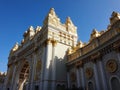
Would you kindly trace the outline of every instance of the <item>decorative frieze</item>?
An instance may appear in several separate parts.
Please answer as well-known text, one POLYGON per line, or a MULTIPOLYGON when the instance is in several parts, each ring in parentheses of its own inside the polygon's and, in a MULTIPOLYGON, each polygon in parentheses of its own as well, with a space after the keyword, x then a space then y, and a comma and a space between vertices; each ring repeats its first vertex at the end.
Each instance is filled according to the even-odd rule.
POLYGON ((113 45, 113 46, 116 51, 120 52, 120 40, 116 41, 113 45))

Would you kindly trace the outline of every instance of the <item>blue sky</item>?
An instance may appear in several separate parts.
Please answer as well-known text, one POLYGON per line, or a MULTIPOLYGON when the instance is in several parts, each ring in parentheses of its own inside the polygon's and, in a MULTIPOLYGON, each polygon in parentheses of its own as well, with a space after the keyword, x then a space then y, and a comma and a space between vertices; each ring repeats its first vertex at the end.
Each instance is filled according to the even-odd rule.
POLYGON ((22 40, 23 36, 23 34, 27 29, 31 25, 35 27, 39 25, 41 27, 44 19, 51 7, 55 8, 56 13, 61 20, 62 23, 64 23, 67 16, 70 16, 73 22, 78 28, 79 41, 80 40, 84 41, 82 42, 86 42, 89 40, 90 34, 93 28, 95 28, 100 31, 100 30, 104 30, 106 29, 108 24, 109 24, 109 17, 110 17, 112 12, 115 11, 119 12, 120 14, 120 0, 0 0, 0 44, 0 71, 4 72, 5 71, 7 70, 7 65, 9 52, 15 43, 15 42, 19 42, 22 40))

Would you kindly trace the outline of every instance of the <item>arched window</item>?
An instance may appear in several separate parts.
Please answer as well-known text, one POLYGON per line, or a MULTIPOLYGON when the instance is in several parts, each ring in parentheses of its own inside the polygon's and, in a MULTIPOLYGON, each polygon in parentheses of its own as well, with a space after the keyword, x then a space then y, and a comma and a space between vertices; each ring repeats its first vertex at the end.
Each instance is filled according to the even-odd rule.
POLYGON ((94 90, 94 87, 92 82, 89 82, 88 85, 88 90, 94 90))
POLYGON ((112 90, 120 90, 120 81, 115 77, 114 76, 111 80, 111 84, 112 90))

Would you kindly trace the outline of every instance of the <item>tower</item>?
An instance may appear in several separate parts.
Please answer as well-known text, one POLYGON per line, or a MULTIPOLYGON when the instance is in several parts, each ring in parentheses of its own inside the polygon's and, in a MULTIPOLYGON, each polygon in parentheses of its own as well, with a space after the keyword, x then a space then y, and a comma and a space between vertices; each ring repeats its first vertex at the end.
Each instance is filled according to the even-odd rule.
POLYGON ((44 21, 42 27, 38 26, 35 28, 34 29, 31 25, 28 29, 23 35, 23 39, 20 44, 18 43, 17 42, 11 50, 9 56, 8 66, 7 75, 5 83, 5 89, 14 90, 24 90, 22 89, 29 90, 57 90, 55 89, 60 90, 58 89, 67 87, 66 73, 66 69, 65 65, 67 56, 66 58, 67 49, 70 47, 74 47, 77 43, 77 29, 76 27, 71 20, 70 17, 67 18, 65 23, 63 25, 60 21, 53 8, 51 8, 44 21))

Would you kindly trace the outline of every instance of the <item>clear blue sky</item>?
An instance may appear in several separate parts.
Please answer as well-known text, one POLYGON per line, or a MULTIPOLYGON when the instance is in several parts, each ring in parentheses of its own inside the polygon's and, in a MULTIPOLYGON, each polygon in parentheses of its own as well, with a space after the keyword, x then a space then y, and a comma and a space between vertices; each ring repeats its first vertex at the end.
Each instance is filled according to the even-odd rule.
POLYGON ((35 27, 39 25, 42 26, 43 21, 48 12, 51 7, 55 8, 56 13, 61 20, 62 23, 64 23, 67 16, 70 16, 73 22, 78 28, 79 41, 80 40, 84 41, 82 42, 86 42, 89 40, 90 34, 93 28, 95 28, 99 30, 104 30, 106 29, 108 24, 109 24, 109 17, 110 17, 112 12, 115 11, 119 12, 120 14, 120 0, 0 0, 0 44, 0 71, 2 71, 2 72, 7 70, 7 65, 9 52, 15 43, 15 42, 19 42, 21 41, 23 37, 23 33, 27 30, 28 27, 32 25, 35 27))

